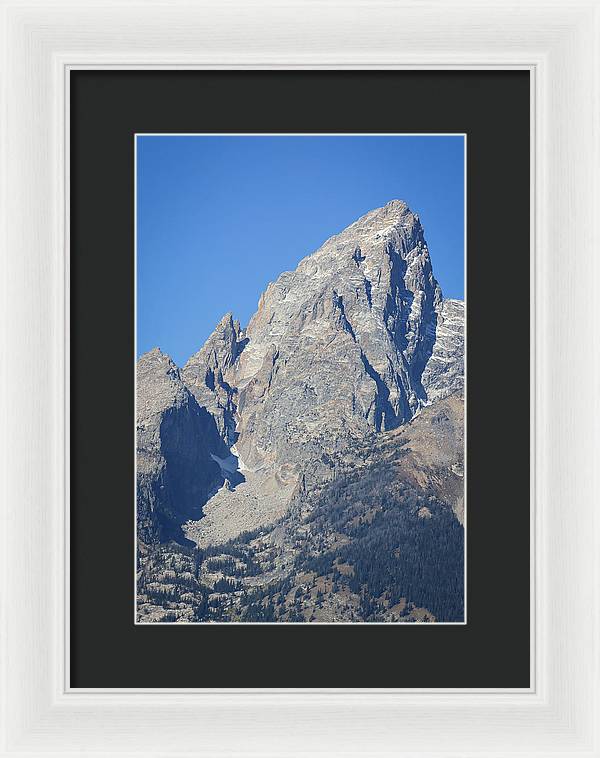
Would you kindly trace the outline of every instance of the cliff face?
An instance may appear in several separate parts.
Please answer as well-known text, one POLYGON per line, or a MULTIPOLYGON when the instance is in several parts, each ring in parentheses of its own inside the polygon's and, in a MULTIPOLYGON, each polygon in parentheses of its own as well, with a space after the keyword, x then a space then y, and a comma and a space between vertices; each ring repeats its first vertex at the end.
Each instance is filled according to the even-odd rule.
POLYGON ((227 313, 201 349, 188 360, 182 371, 182 379, 193 394, 200 405, 205 407, 213 416, 223 439, 227 445, 233 445, 235 441, 236 388, 231 386, 225 378, 243 349, 245 342, 241 334, 239 322, 233 320, 232 313, 227 313))
POLYGON ((434 402, 455 393, 463 394, 464 388, 464 303, 458 300, 448 299, 443 301, 437 315, 434 347, 431 355, 426 365, 421 378, 428 402, 434 402))
POLYGON ((204 407, 200 406, 182 381, 179 370, 167 355, 155 348, 140 358, 137 367, 137 523, 139 540, 146 543, 164 542, 172 539, 184 541, 181 524, 190 519, 199 519, 202 514, 202 505, 208 498, 211 490, 222 483, 221 470, 210 454, 228 454, 213 417, 204 407))
POLYGON ((229 313, 180 373, 168 358, 154 350, 139 360, 138 375, 138 522, 145 541, 155 542, 182 535, 202 546, 223 542, 281 519, 299 495, 334 478, 334 458, 370 435, 401 428, 428 404, 463 391, 463 304, 457 300, 444 300, 434 273, 420 218, 403 202, 394 200, 357 220, 267 287, 245 332, 229 313))

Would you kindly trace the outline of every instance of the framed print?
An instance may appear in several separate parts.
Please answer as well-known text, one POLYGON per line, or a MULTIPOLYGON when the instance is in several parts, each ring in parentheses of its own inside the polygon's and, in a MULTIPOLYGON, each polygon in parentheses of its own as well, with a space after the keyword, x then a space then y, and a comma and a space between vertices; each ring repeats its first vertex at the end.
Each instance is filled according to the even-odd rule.
POLYGON ((598 654, 597 391, 599 120, 598 74, 599 8, 597 0, 565 5, 528 0, 516 12, 504 3, 358 4, 150 4, 89 2, 32 4, 12 0, 3 5, 2 223, 5 234, 3 340, 3 567, 2 754, 286 755, 491 754, 598 756, 598 654))

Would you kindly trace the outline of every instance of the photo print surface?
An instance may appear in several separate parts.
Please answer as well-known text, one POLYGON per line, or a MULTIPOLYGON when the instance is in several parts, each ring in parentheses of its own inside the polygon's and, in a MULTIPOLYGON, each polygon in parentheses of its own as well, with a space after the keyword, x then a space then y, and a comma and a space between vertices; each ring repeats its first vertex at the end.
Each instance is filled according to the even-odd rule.
POLYGON ((465 135, 164 135, 136 134, 136 356, 136 524, 135 623, 466 623, 465 370, 465 135))

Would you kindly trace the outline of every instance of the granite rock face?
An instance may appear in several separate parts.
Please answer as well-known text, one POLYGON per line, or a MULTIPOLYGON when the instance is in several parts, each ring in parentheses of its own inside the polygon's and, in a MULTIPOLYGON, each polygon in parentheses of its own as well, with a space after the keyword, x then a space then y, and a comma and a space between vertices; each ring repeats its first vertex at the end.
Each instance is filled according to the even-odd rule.
POLYGON ((222 437, 227 445, 233 445, 235 441, 235 428, 236 400, 237 390, 228 383, 225 378, 243 349, 245 342, 241 333, 239 322, 233 320, 232 313, 227 313, 201 349, 188 360, 182 371, 183 380, 201 406, 205 407, 214 417, 222 437))
POLYGON ((212 490, 223 482, 221 470, 211 454, 228 454, 213 417, 204 407, 200 406, 181 378, 180 371, 169 357, 156 348, 141 357, 137 365, 137 523, 139 540, 146 543, 164 542, 172 539, 183 541, 180 525, 189 519, 199 519, 202 514, 202 507, 212 490))
POLYGON ((341 443, 349 436, 360 436, 369 431, 387 431, 409 420, 428 399, 420 378, 434 348, 437 317, 442 308, 442 294, 432 270, 430 257, 420 220, 402 201, 393 201, 381 208, 371 211, 299 263, 295 272, 286 272, 268 286, 246 331, 247 345, 231 371, 231 381, 239 388, 238 449, 248 465, 271 464, 275 461, 301 463, 299 456, 306 456, 308 446, 313 453, 341 443))
POLYGON ((433 351, 425 367, 421 379, 428 401, 432 402, 455 393, 464 393, 464 302, 453 299, 446 299, 442 303, 437 315, 436 330, 436 336, 433 351))

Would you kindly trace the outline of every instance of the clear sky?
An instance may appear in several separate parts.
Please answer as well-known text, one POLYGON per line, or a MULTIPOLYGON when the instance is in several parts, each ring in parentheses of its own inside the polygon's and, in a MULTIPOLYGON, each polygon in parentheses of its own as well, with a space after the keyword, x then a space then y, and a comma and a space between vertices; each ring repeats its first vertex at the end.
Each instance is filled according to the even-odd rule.
POLYGON ((240 137, 168 136, 137 136, 137 340, 138 356, 157 345, 180 366, 199 349, 227 310, 245 326, 256 308, 261 291, 283 271, 294 269, 299 261, 363 214, 394 199, 404 200, 421 218, 435 273, 445 297, 463 299, 464 261, 464 159, 462 136, 240 137))

